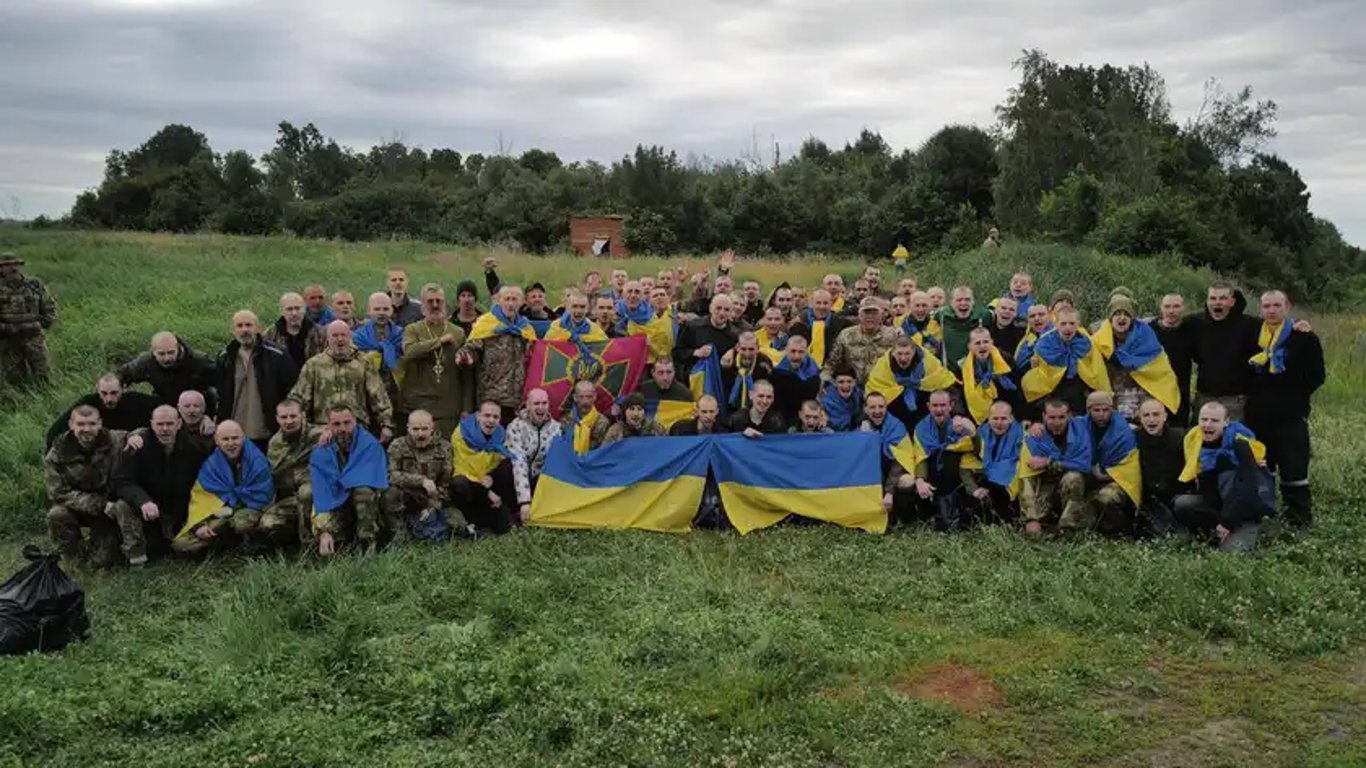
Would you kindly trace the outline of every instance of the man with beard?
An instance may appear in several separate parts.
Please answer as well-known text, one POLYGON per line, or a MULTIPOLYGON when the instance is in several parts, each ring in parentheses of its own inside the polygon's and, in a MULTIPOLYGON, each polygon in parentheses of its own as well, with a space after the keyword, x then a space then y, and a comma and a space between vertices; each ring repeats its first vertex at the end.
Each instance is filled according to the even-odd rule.
POLYGON ((879 300, 871 296, 863 298, 858 311, 858 325, 843 330, 833 344, 823 366, 823 378, 827 381, 833 381, 834 371, 844 368, 853 369, 858 380, 865 381, 878 360, 895 346, 897 339, 902 336, 901 330, 883 325, 883 310, 879 300))
POLYGON ((352 331, 359 325, 360 321, 355 315, 355 300, 353 294, 347 291, 338 291, 333 294, 331 305, 331 311, 334 318, 333 322, 339 320, 345 322, 352 331))
POLYGON ((150 436, 145 428, 138 430, 139 441, 137 449, 131 436, 120 457, 114 481, 117 494, 125 505, 119 520, 123 543, 123 554, 134 567, 146 564, 149 557, 160 557, 170 553, 170 544, 186 522, 191 494, 201 466, 208 455, 182 431, 180 415, 174 407, 163 405, 155 408, 150 419, 150 436))
POLYGON ((640 281, 627 281, 622 290, 622 297, 617 301, 616 312, 618 319, 618 331, 623 335, 644 335, 654 315, 654 310, 646 300, 646 295, 640 281))
POLYGON ((282 294, 279 302, 280 316, 274 324, 264 332, 264 338, 286 350, 296 369, 302 368, 308 359, 322 352, 326 346, 325 330, 306 315, 303 297, 296 293, 282 294))
POLYGON ((318 553, 325 557, 335 554, 339 547, 354 542, 362 553, 370 554, 375 551, 383 534, 385 521, 381 495, 389 487, 387 458, 383 447, 365 428, 357 423, 357 415, 344 403, 327 408, 328 424, 320 445, 313 450, 310 459, 310 482, 313 499, 313 527, 318 531, 318 553))
POLYGON ((520 313, 529 320, 542 321, 551 321, 557 316, 547 304, 545 286, 538 282, 533 282, 527 288, 525 296, 526 302, 520 313))
POLYGON ((289 397, 300 403, 310 424, 321 426, 329 424, 329 409, 339 404, 346 406, 346 410, 365 427, 378 429, 381 441, 387 441, 392 434, 393 409, 382 381, 374 366, 355 348, 352 339, 352 329, 340 318, 327 327, 328 348, 326 352, 311 359, 305 364, 289 397))
POLYGON ((1256 546, 1262 519, 1275 511, 1274 482, 1265 464, 1266 449, 1246 426, 1228 419, 1227 409, 1222 403, 1211 401, 1200 408, 1199 426, 1188 433, 1184 442, 1186 463, 1179 480, 1196 485, 1196 492, 1177 496, 1174 502, 1174 512, 1178 523, 1194 534, 1211 536, 1223 552, 1251 552, 1256 546))
POLYGON ((453 473, 452 443, 435 434, 435 424, 430 414, 417 409, 409 417, 405 436, 396 438, 388 448, 389 488, 384 494, 384 503, 390 516, 414 538, 422 540, 445 540, 453 532, 462 535, 470 533, 470 526, 459 511, 450 503, 450 486, 453 473))
POLYGON ((391 300, 393 311, 393 322, 400 326, 407 326, 423 318, 423 312, 421 306, 408 295, 408 277, 405 271, 400 269, 390 269, 387 275, 388 295, 391 300))
POLYGON ((770 373, 769 378, 775 389, 775 408, 789 424, 796 424, 802 404, 807 401, 815 401, 819 396, 822 386, 820 368, 808 353, 806 339, 798 335, 789 338, 783 355, 770 373))
POLYGON ((97 382, 95 393, 81 397, 52 424, 47 433, 45 445, 50 449, 60 435, 68 430, 71 414, 77 407, 86 406, 94 407, 100 414, 102 423, 107 430, 130 431, 144 427, 159 403, 159 399, 149 394, 125 389, 116 374, 109 373, 101 377, 97 382))
POLYGON ((241 426, 247 438, 263 451, 277 426, 274 417, 276 406, 288 396, 298 377, 298 371, 289 355, 283 348, 263 339, 256 315, 247 309, 234 314, 232 321, 233 341, 229 342, 217 360, 220 399, 218 413, 219 422, 233 420, 241 426))
POLYGON ((1044 405, 1042 426, 1036 424, 1026 438, 1022 454, 1024 465, 1021 471, 1020 507, 1026 533, 1031 536, 1042 535, 1044 522, 1057 520, 1061 529, 1076 529, 1084 523, 1086 500, 1086 476, 1093 468, 1091 441, 1085 425, 1086 417, 1072 419, 1069 404, 1060 400, 1049 400, 1044 405))
POLYGON ((571 393, 571 403, 562 419, 562 430, 572 441, 575 452, 581 454, 600 447, 611 424, 611 420, 596 409, 597 395, 597 386, 593 381, 581 380, 575 383, 571 393))
POLYGON ((658 437, 666 434, 666 430, 655 421, 647 417, 645 397, 640 393, 636 392, 627 396, 622 403, 622 418, 608 428, 602 442, 604 446, 627 439, 641 437, 658 437))
POLYGON ((224 549, 238 543, 255 546, 254 538, 262 513, 274 499, 273 481, 266 457, 246 438, 240 426, 232 421, 224 421, 218 427, 215 436, 215 448, 200 468, 196 484, 192 491, 186 523, 171 544, 173 551, 183 556, 197 556, 212 550, 224 549))
POLYGON ((879 393, 887 399, 889 413, 911 430, 925 412, 929 395, 935 391, 952 388, 958 383, 955 377, 935 358, 908 337, 899 334, 894 338, 892 349, 877 359, 868 375, 865 389, 868 394, 879 393))
POLYGON ((890 299, 891 293, 882 291, 881 278, 882 275, 880 267, 870 265, 865 267, 863 278, 867 285, 867 295, 883 299, 890 299))
POLYGON ((259 531, 266 541, 278 546, 293 541, 303 542, 311 538, 312 497, 310 462, 312 453, 323 431, 321 427, 311 427, 306 424, 299 404, 292 400, 285 400, 278 405, 275 412, 278 430, 268 443, 267 458, 275 489, 275 499, 264 511, 259 522, 259 531))
MULTIPOLYGON (((112 433, 104 429, 97 409, 91 406, 79 406, 72 411, 67 432, 63 433, 45 455, 45 478, 47 494, 51 505, 45 518, 49 534, 64 559, 70 563, 98 568, 111 567, 119 561, 119 537, 120 503, 115 494, 114 477, 125 433, 112 433), (82 535, 83 527, 90 530, 88 543, 82 535)), ((124 511, 121 518, 128 521, 131 517, 124 511)))
POLYGON ((799 313, 789 330, 789 335, 804 337, 808 343, 808 352, 818 365, 824 365, 828 351, 849 323, 833 309, 833 297, 827 289, 818 289, 811 294, 811 306, 799 313))
POLYGON ((464 397, 456 363, 457 355, 466 340, 466 331, 448 319, 444 290, 439 285, 427 284, 421 289, 421 305, 424 313, 423 320, 404 327, 402 357, 398 368, 402 372, 400 390, 402 402, 408 409, 427 411, 433 418, 437 435, 444 437, 452 434, 460 419, 464 397))
POLYGON ((116 374, 125 387, 140 382, 149 382, 160 404, 175 404, 182 392, 193 390, 203 393, 209 412, 215 412, 217 403, 217 370, 213 361, 193 350, 172 333, 163 330, 152 337, 150 351, 142 353, 117 369, 116 374))
POLYGON ((1284 292, 1273 290, 1263 294, 1260 301, 1263 321, 1258 334, 1258 352, 1249 359, 1252 371, 1246 404, 1247 426, 1266 444, 1268 465, 1279 475, 1281 495, 1287 509, 1286 519, 1293 526, 1310 526, 1313 520, 1309 473, 1310 449, 1309 420, 1312 396, 1326 381, 1326 373, 1321 342, 1312 331, 1297 329, 1295 321, 1289 318, 1290 303, 1284 292))
POLYGON ((1087 518, 1078 528, 1095 528, 1108 535, 1123 535, 1133 532, 1132 514, 1142 500, 1141 461, 1133 431, 1125 420, 1117 416, 1113 395, 1105 390, 1090 393, 1087 399, 1086 429, 1090 437, 1093 467, 1086 479, 1088 497, 1087 518))

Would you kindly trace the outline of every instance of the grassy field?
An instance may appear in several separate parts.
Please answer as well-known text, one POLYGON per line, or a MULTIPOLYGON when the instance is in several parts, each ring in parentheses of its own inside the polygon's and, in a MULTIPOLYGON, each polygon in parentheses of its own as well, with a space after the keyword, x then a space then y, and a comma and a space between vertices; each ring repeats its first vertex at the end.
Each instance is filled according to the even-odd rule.
MULTIPOLYGON (((346 764, 548 766, 1228 765, 1349 766, 1366 764, 1366 578, 1363 390, 1366 386, 1366 321, 1359 317, 1312 317, 1329 354, 1330 380, 1316 401, 1314 471, 1322 523, 1305 537, 1278 536, 1253 557, 1224 557, 1185 543, 1028 542, 999 529, 951 537, 922 532, 876 537, 829 529, 774 530, 754 535, 526 532, 474 545, 413 549, 322 566, 306 562, 221 560, 199 567, 170 564, 85 579, 95 628, 92 641, 62 654, 0 660, 0 765, 331 766, 346 764)), ((280 290, 315 281, 361 294, 382 286, 384 266, 405 265, 414 283, 476 277, 481 254, 416 243, 358 245, 274 240, 0 233, 58 293, 63 313, 52 343, 59 370, 52 390, 0 400, 0 564, 17 566, 17 544, 41 536, 40 438, 53 413, 166 326, 208 352, 225 342, 229 314, 244 305, 270 317, 280 290)), ((1042 291, 1130 285, 1145 306, 1171 286, 1194 296, 1206 277, 1165 262, 1124 261, 1066 248, 1021 246, 915 266, 921 284, 967 282, 994 294, 1018 265, 1032 268, 1042 291)), ((498 253, 507 279, 536 276, 553 287, 577 278, 589 261, 498 253)), ((740 264, 740 275, 813 284, 828 263, 740 264)), ((633 273, 663 264, 639 259, 633 273)))

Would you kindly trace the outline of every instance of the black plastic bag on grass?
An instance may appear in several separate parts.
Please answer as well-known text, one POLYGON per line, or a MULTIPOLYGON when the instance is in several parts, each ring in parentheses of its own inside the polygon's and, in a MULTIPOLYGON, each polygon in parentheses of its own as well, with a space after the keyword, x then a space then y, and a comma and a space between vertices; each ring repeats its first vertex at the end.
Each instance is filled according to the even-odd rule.
POLYGON ((72 642, 85 640, 89 633, 89 620, 85 607, 84 593, 60 567, 58 553, 47 554, 31 544, 23 549, 23 556, 30 562, 0 586, 0 654, 19 654, 34 651, 49 651, 61 649, 72 642))

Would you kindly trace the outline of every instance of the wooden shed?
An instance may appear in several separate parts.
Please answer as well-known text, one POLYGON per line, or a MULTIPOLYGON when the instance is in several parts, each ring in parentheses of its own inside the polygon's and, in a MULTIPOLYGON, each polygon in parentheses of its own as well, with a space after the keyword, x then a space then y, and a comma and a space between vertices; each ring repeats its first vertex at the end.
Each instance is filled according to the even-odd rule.
POLYGON ((597 216, 572 216, 570 222, 571 246, 575 251, 584 256, 626 257, 630 255, 625 243, 624 232, 626 217, 619 215, 601 215, 597 216))

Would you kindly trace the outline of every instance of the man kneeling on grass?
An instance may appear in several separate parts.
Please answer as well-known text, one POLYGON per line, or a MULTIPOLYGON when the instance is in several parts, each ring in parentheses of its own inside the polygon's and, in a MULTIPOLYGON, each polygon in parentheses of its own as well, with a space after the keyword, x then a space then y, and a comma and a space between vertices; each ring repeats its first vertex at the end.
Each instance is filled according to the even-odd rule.
POLYGON ((1196 535, 1213 535, 1222 551, 1247 552, 1255 548, 1262 518, 1275 512, 1275 494, 1274 481, 1266 465, 1266 448, 1249 429, 1239 422, 1229 422, 1226 406, 1216 401, 1209 401, 1199 411, 1199 426, 1187 433, 1184 443, 1186 463, 1179 480, 1196 484, 1197 492, 1175 497, 1174 511, 1177 522, 1196 535))
POLYGON ((451 485, 452 502, 463 511, 467 519, 481 529, 497 534, 507 533, 513 525, 514 501, 529 514, 530 492, 528 487, 518 488, 513 467, 515 463, 524 462, 524 458, 508 449, 505 444, 505 429, 499 424, 501 409, 495 401, 484 401, 476 412, 463 419, 452 438, 453 454, 453 479, 451 485))
POLYGON ((172 544, 172 550, 181 555, 199 555, 240 542, 251 544, 263 511, 274 499, 274 488, 269 464, 264 454, 246 438, 238 422, 227 420, 218 425, 215 435, 216 448, 200 468, 197 483, 192 491, 186 524, 172 544))
POLYGON ((390 487, 383 496, 390 515, 415 539, 426 541, 444 541, 454 532, 464 535, 471 529, 463 517, 450 503, 450 489, 452 477, 452 447, 450 442, 435 434, 435 423, 431 414, 422 409, 411 413, 408 419, 406 436, 395 439, 389 447, 390 487))
POLYGON ((310 475, 313 498, 313 522, 318 534, 319 555, 332 556, 340 545, 355 542, 363 553, 371 553, 377 548, 382 528, 380 494, 389 487, 386 453, 377 439, 357 423, 356 416, 349 406, 338 404, 328 408, 328 427, 322 435, 322 444, 315 448, 310 459, 310 475))

